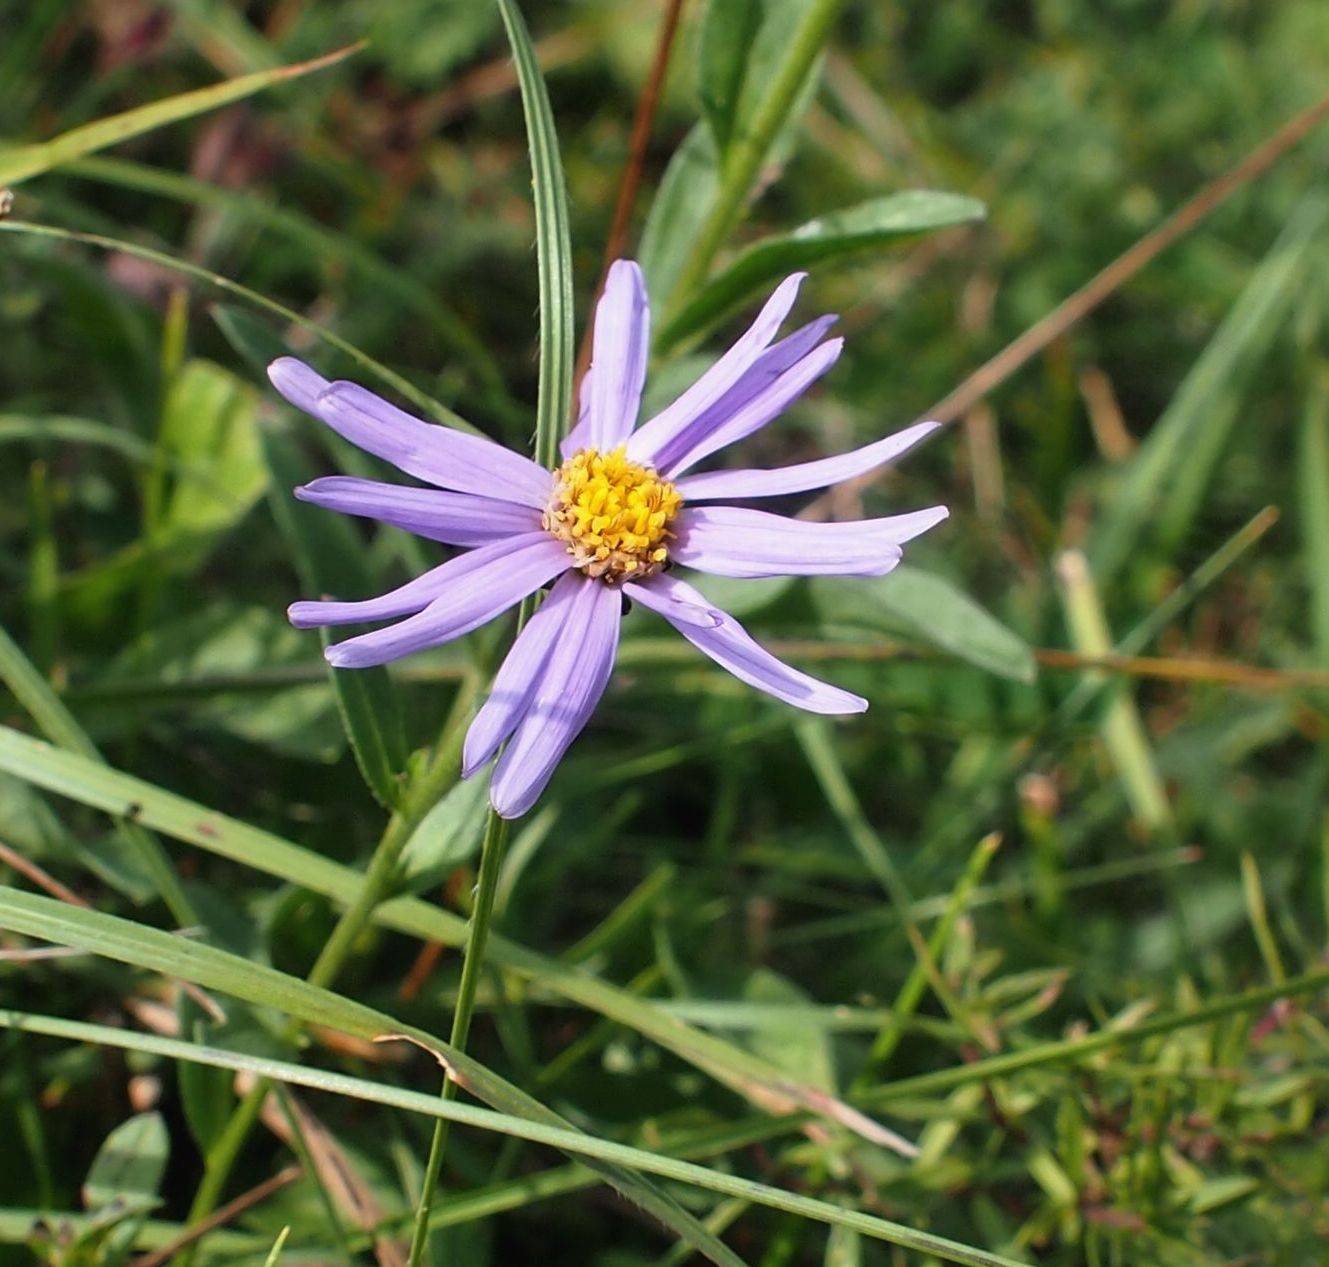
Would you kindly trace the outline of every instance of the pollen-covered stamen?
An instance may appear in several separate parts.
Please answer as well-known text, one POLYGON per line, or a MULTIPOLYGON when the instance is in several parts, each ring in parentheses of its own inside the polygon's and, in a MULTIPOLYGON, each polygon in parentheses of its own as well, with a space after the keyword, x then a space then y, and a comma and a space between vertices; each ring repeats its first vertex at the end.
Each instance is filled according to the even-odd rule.
POLYGON ((552 495, 541 520, 545 528, 564 542, 581 572, 609 583, 646 578, 659 570, 668 557, 669 526, 683 502, 675 487, 649 468, 628 460, 622 446, 606 454, 592 448, 579 451, 555 471, 552 495))

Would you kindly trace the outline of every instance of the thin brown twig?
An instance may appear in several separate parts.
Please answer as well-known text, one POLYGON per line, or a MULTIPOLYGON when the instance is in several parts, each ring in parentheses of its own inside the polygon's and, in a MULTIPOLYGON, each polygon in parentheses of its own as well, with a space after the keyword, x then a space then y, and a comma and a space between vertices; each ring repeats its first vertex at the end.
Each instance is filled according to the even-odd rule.
MULTIPOLYGON (((1203 189, 985 363, 919 418, 950 423, 958 418, 1089 313, 1223 203, 1234 192, 1265 171, 1329 115, 1329 94, 1290 119, 1234 166, 1203 189)), ((880 471, 862 475, 837 487, 836 496, 862 491, 880 476, 880 471)), ((800 518, 822 519, 828 511, 828 493, 806 506, 800 518)))
MULTIPOLYGON (((620 181, 595 296, 599 300, 609 268, 623 251, 651 136, 655 116, 670 60, 685 0, 667 0, 651 69, 637 106, 630 139, 628 159, 620 181)), ((590 362, 592 324, 587 322, 578 353, 575 378, 579 385, 590 362)))
MULTIPOLYGON (((1329 689, 1329 670, 1283 670, 1213 658, 1173 658, 1115 655, 1091 656, 1057 648, 1032 648, 1033 657, 1041 666, 1057 671, 1092 671, 1159 680, 1219 684, 1260 691, 1299 689, 1329 689)), ((890 659, 944 659, 944 652, 909 644, 882 641, 869 644, 840 643, 817 640, 773 640, 767 645, 780 656, 815 661, 876 661, 890 659)))
POLYGON ((0 841, 0 861, 27 878, 50 895, 68 904, 85 909, 90 909, 90 903, 53 877, 42 868, 7 845, 0 841))
POLYGON ((191 1226, 171 1242, 134 1260, 132 1267, 163 1267, 174 1255, 206 1234, 227 1223, 302 1176, 302 1166, 292 1164, 218 1209, 206 1218, 191 1226))

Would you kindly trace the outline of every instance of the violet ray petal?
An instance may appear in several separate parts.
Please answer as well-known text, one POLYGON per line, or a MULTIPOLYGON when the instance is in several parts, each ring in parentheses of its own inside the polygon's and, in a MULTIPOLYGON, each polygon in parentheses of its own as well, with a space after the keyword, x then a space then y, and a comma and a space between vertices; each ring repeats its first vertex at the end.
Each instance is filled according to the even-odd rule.
POLYGON ((589 419, 592 384, 593 380, 590 367, 584 373, 580 387, 577 422, 562 439, 559 446, 560 455, 566 460, 589 445, 589 419))
POLYGON ((314 417, 318 416, 317 399, 329 385, 328 381, 307 365, 293 357, 282 357, 272 362, 267 369, 269 379, 280 394, 291 404, 314 417))
POLYGON ((462 636, 499 615, 568 567, 571 560, 560 544, 546 534, 534 534, 529 539, 517 538, 480 548, 450 562, 454 569, 446 578, 446 588, 422 611, 388 627, 326 647, 324 657, 337 668, 357 668, 380 664, 462 636))
POLYGON ((714 628, 724 620, 724 613, 708 604, 703 596, 697 595, 700 602, 685 598, 675 592, 656 584, 656 577, 645 581, 623 583, 622 590, 627 596, 663 616, 675 624, 681 623, 706 628, 714 628))
POLYGON ((855 575, 884 575, 899 563, 902 545, 948 515, 944 506, 881 519, 824 523, 806 522, 745 508, 704 506, 685 507, 676 520, 676 539, 670 548, 670 557, 677 563, 719 575, 750 578, 780 575, 848 574, 855 575))
MULTIPOLYGON (((706 444, 713 434, 775 385, 786 372, 797 372, 796 368, 805 357, 814 354, 824 335, 838 318, 828 314, 807 324, 769 348, 756 359, 739 381, 720 398, 702 411, 655 454, 656 468, 673 475, 694 464, 705 453, 713 452, 729 440, 706 444)), ((769 417, 755 425, 763 425, 769 417)))
POLYGON ((288 607, 288 618, 293 626, 302 629, 351 623, 378 621, 412 615, 424 609, 440 595, 454 573, 448 571, 471 556, 465 555, 433 568, 394 590, 370 599, 350 601, 312 600, 295 602, 288 607))
POLYGON ((805 273, 797 273, 785 279, 768 300, 749 329, 690 387, 671 404, 640 427, 628 440, 628 458, 638 462, 654 464, 656 455, 670 440, 737 383, 771 341, 792 308, 805 273))
POLYGON ((419 420, 353 382, 333 382, 318 399, 316 415, 353 444, 389 462, 406 473, 448 490, 479 494, 543 509, 548 501, 551 487, 551 473, 527 458, 488 439, 419 420))
POLYGON ((670 614, 680 606, 706 602, 703 595, 675 576, 660 573, 644 585, 664 600, 655 607, 692 644, 741 681, 806 711, 823 714, 857 713, 867 710, 868 701, 852 693, 833 686, 787 665, 758 644, 736 619, 722 612, 719 626, 706 627, 678 621, 670 614))
POLYGON ((569 607, 577 591, 582 585, 596 583, 574 571, 568 571, 557 580, 538 610, 519 634, 494 677, 488 697, 468 728, 463 748, 462 775, 468 777, 490 760, 524 715, 542 680, 542 673, 554 643, 563 628, 569 607))
POLYGON ((619 259, 609 269, 604 290, 595 312, 592 363, 595 372, 590 387, 589 446, 607 453, 626 441, 637 419, 646 371, 649 346, 649 311, 642 272, 636 263, 619 259))
POLYGON ((497 765, 490 786, 491 805, 504 818, 520 817, 532 806, 552 776, 559 760, 585 725, 603 693, 612 671, 619 636, 621 595, 615 588, 596 581, 580 586, 567 610, 561 637, 556 642, 543 671, 541 683, 497 765))
POLYGON ((836 363, 843 347, 843 339, 835 338, 819 345, 795 364, 741 404, 725 417, 704 428, 699 425, 688 437, 691 441, 685 451, 671 452, 669 463, 660 467, 672 479, 699 461, 760 429, 785 410, 836 363))
POLYGON ((814 461, 768 470, 724 470, 689 476, 677 481, 675 487, 686 502, 771 496, 823 488, 863 474, 896 459, 941 427, 940 422, 924 422, 850 452, 814 461))
POLYGON ((540 513, 531 507, 475 495, 403 486, 345 476, 322 477, 295 489, 296 498, 346 514, 367 517, 449 545, 475 547, 513 536, 541 530, 540 513))

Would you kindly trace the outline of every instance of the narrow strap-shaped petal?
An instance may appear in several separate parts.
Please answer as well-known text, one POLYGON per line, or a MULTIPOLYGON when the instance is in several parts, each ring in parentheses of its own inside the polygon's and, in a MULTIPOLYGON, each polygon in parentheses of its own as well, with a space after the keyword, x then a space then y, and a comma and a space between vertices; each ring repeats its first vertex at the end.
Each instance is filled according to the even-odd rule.
POLYGON ((462 757, 462 776, 469 777, 490 759, 519 723, 541 683, 543 671, 555 641, 564 627, 575 594, 583 585, 598 584, 576 571, 567 571, 557 580, 538 610, 517 637, 494 678, 488 697, 467 730, 462 757))
POLYGON ((294 490, 298 499, 346 514, 372 518, 429 539, 456 546, 469 547, 485 545, 509 537, 541 530, 540 513, 532 507, 481 496, 397 485, 345 476, 319 478, 294 490))
POLYGON ((671 451, 667 461, 661 464, 661 468, 671 480, 701 460, 760 429, 785 410, 836 363, 843 347, 843 339, 835 338, 819 345, 793 365, 743 400, 723 403, 733 408, 717 409, 680 439, 680 445, 671 451))
POLYGON ((786 494, 826 487, 863 474, 896 459, 941 427, 940 422, 923 422, 850 452, 818 460, 775 469, 723 470, 684 477, 676 482, 677 490, 687 502, 764 497, 786 494))
POLYGON ((314 417, 318 416, 317 402, 319 397, 329 386, 329 382, 306 364, 293 357, 283 357, 271 362, 267 371, 270 380, 279 393, 291 404, 314 417))
POLYGON ((480 548, 442 566, 454 568, 438 596, 420 612, 385 628, 325 648, 327 661, 340 668, 357 668, 381 664, 464 635, 499 615, 568 567, 571 560, 559 542, 542 532, 480 548))
POLYGON ((698 415, 655 454, 655 465, 671 478, 737 437, 730 425, 737 417, 745 435, 765 424, 809 385, 807 358, 824 373, 839 355, 839 344, 820 346, 822 338, 838 318, 830 314, 812 321, 765 350, 736 384, 698 415))
POLYGON ((814 575, 823 574, 884 575, 901 561, 901 545, 947 516, 946 507, 935 507, 903 515, 864 521, 813 523, 744 508, 701 506, 686 507, 677 518, 676 540, 669 549, 674 562, 719 575, 750 578, 779 575, 814 575))
POLYGON ((288 606, 288 620, 297 628, 303 629, 352 623, 366 623, 412 615, 424 609, 439 596, 457 569, 474 565, 470 553, 438 565, 395 589, 370 599, 350 601, 298 601, 288 606))
POLYGON ((770 343, 794 304, 799 287, 806 274, 800 273, 785 279, 769 299, 750 328, 689 388, 671 404, 637 430, 628 440, 628 457, 635 461, 659 466, 657 455, 681 432, 736 384, 770 343))
POLYGON ((349 441, 407 473, 442 488, 482 495, 541 508, 549 501, 552 474, 532 461, 488 439, 422 421, 352 382, 333 382, 318 399, 317 416, 349 441))
POLYGON ((609 269, 604 290, 595 314, 590 395, 589 446, 607 452, 626 442, 637 420, 649 351, 649 310, 642 271, 634 261, 618 260, 609 269))
POLYGON ((705 604, 704 596, 676 577, 668 574, 658 574, 641 586, 660 600, 652 605, 691 643, 740 680, 799 708, 821 714, 857 713, 867 710, 867 700, 821 681, 786 664, 760 646, 732 616, 718 611, 721 618, 719 625, 705 627, 676 619, 673 613, 683 606, 705 604))
POLYGON ((664 616, 674 624, 687 624, 705 628, 714 628, 724 620, 724 613, 712 606, 694 590, 690 591, 699 601, 683 596, 680 590, 659 585, 652 578, 642 582, 629 582, 622 585, 622 592, 631 599, 664 616))
POLYGON ((497 765, 491 782, 490 797, 497 814, 508 819, 521 816, 532 806, 552 776, 559 760, 589 719, 608 682, 616 654, 620 624, 621 593, 603 582, 589 581, 578 588, 568 608, 561 632, 542 671, 540 685, 497 765))

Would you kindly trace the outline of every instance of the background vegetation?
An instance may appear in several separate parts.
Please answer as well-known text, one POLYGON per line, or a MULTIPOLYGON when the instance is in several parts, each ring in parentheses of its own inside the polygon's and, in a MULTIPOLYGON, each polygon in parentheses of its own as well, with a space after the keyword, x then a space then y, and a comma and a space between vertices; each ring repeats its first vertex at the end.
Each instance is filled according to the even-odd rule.
MULTIPOLYGON (((863 232, 831 238, 798 311, 840 311, 847 353, 823 386, 745 450, 758 466, 840 451, 940 410, 953 425, 886 479, 830 498, 837 516, 948 502, 953 514, 884 582, 742 583, 724 597, 761 638, 873 703, 867 716, 829 726, 742 688, 635 613, 606 703, 507 852, 465 1083, 505 1118, 452 1131, 427 1253, 439 1264, 690 1262, 678 1213, 647 1215, 558 1151, 496 1132, 536 1115, 517 1087, 600 1141, 705 1165, 711 1179, 666 1171, 638 1201, 676 1200, 747 1264, 920 1264, 953 1256, 855 1212, 1024 1263, 1308 1265, 1329 1238, 1327 923, 1329 919, 1329 374, 1325 341, 1328 130, 1313 130, 986 393, 949 396, 973 371, 1324 92, 1329 36, 1319 0, 896 4, 694 3, 684 7, 628 230, 664 316, 651 390, 664 397, 741 322, 762 288, 724 271, 745 250, 831 212, 870 204, 863 232), (825 15, 825 49, 790 100, 713 258, 702 255, 708 152, 728 171, 799 31, 825 15), (916 188, 981 199, 985 222, 954 200, 922 203, 903 238, 873 219, 875 200, 916 188), (908 1157, 857 1112, 918 1144, 908 1157)), ((405 1261, 440 1072, 427 1052, 368 1041, 383 1032, 447 1035, 480 841, 483 787, 459 785, 411 836, 388 903, 345 945, 332 996, 301 987, 358 891, 404 764, 474 697, 503 629, 333 689, 313 635, 287 628, 285 604, 326 587, 355 597, 394 585, 436 557, 427 543, 296 512, 288 489, 311 474, 371 466, 275 399, 260 367, 283 350, 526 448, 537 394, 537 230, 522 104, 498 6, 471 0, 344 4, 0 0, 0 137, 28 144, 182 93, 370 40, 350 58, 114 146, 0 153, 15 203, 0 244, 0 798, 2 994, 0 1253, 8 1261, 106 1265, 176 1247, 194 1213, 242 1197, 191 1251, 199 1264, 263 1262, 284 1227, 280 1262, 405 1261), (299 1063, 325 1090, 252 1091, 261 1059, 299 1063), (227 1135, 245 1093, 260 1125, 227 1135), (251 1082, 202 1062, 235 1052, 251 1082), (38 234, 30 225, 115 239, 110 245, 38 234), (420 1094, 375 1104, 371 1085, 420 1094)), ((660 6, 589 0, 527 7, 563 153, 578 323, 589 310, 661 24, 660 6)))

